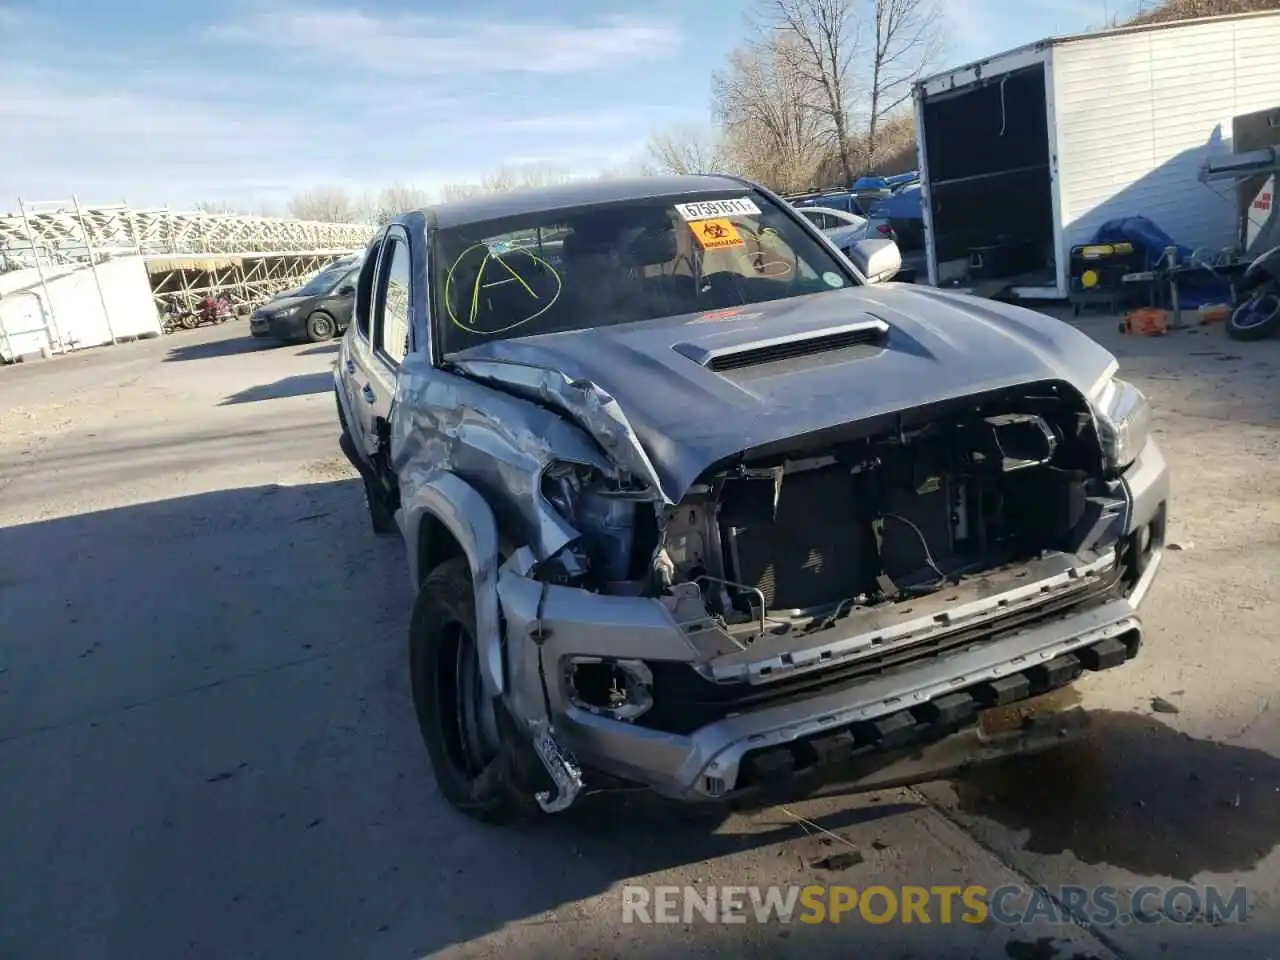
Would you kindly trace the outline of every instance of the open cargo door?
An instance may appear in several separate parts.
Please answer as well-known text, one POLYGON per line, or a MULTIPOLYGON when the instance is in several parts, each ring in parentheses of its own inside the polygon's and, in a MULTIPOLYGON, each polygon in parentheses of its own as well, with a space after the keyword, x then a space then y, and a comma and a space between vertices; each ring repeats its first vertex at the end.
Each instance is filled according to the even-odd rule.
POLYGON ((932 236, 935 249, 938 285, 963 283, 982 293, 995 294, 1008 287, 1057 287, 1053 194, 1044 63, 1036 63, 953 90, 924 95, 922 106, 932 236))

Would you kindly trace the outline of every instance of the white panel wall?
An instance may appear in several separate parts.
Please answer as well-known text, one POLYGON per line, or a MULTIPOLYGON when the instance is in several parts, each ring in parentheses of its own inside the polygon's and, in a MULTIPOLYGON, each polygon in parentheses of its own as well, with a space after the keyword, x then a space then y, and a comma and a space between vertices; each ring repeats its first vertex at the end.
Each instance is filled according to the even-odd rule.
POLYGON ((1196 179, 1200 163, 1211 152, 1231 152, 1231 117, 1280 105, 1280 14, 1100 36, 1061 43, 1053 52, 1060 199, 1066 245, 1087 242, 1103 221, 1129 215, 1146 215, 1179 242, 1192 246, 1233 246, 1237 236, 1235 208, 1230 184, 1204 185, 1196 179))
MULTIPOLYGON (((158 335, 162 332, 160 319, 152 294, 149 276, 142 257, 119 257, 98 265, 98 271, 110 316, 111 325, 117 338, 158 335)), ((100 334, 105 334, 105 323, 97 329, 100 334)), ((108 342, 105 336, 102 342, 108 342)))
POLYGON ((18 323, 19 312, 24 315, 21 326, 30 326, 31 298, 36 300, 41 325, 49 326, 49 352, 59 352, 110 343, 113 332, 116 338, 161 335, 161 323, 152 297, 148 275, 142 257, 121 257, 99 264, 96 270, 103 290, 100 296, 93 270, 88 266, 52 268, 46 271, 46 283, 43 287, 34 268, 6 274, 0 293, 5 301, 23 299, 23 310, 6 309, 4 316, 7 330, 18 323))

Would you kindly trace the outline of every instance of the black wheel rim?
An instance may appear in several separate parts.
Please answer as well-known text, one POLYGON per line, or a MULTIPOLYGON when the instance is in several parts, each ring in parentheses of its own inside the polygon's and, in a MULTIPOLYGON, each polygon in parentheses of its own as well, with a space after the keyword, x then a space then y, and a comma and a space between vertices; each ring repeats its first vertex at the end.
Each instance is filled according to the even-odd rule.
POLYGON ((322 316, 313 317, 312 323, 315 336, 320 339, 330 339, 333 335, 333 323, 328 317, 322 316))
POLYGON ((477 648, 469 630, 461 623, 453 621, 445 626, 438 649, 439 661, 437 665, 438 688, 436 692, 445 747, 454 766, 469 778, 474 778, 488 765, 497 752, 496 721, 482 682, 477 648))

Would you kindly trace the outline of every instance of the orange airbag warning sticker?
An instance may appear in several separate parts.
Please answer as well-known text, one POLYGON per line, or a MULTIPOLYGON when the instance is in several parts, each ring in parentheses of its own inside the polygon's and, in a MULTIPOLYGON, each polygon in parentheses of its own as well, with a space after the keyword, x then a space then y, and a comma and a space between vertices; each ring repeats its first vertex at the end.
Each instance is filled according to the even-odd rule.
POLYGON ((706 250, 720 249, 744 245, 744 241, 736 228, 729 219, 717 218, 689 222, 689 226, 701 247, 706 250))

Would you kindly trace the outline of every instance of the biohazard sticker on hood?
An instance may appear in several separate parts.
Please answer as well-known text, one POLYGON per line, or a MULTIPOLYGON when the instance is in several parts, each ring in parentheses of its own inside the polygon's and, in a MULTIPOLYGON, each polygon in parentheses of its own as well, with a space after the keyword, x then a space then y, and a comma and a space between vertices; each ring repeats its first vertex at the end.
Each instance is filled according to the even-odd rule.
POLYGON ((757 216, 762 213, 755 203, 748 197, 675 204, 674 207, 681 217, 687 221, 694 221, 735 216, 757 216))

